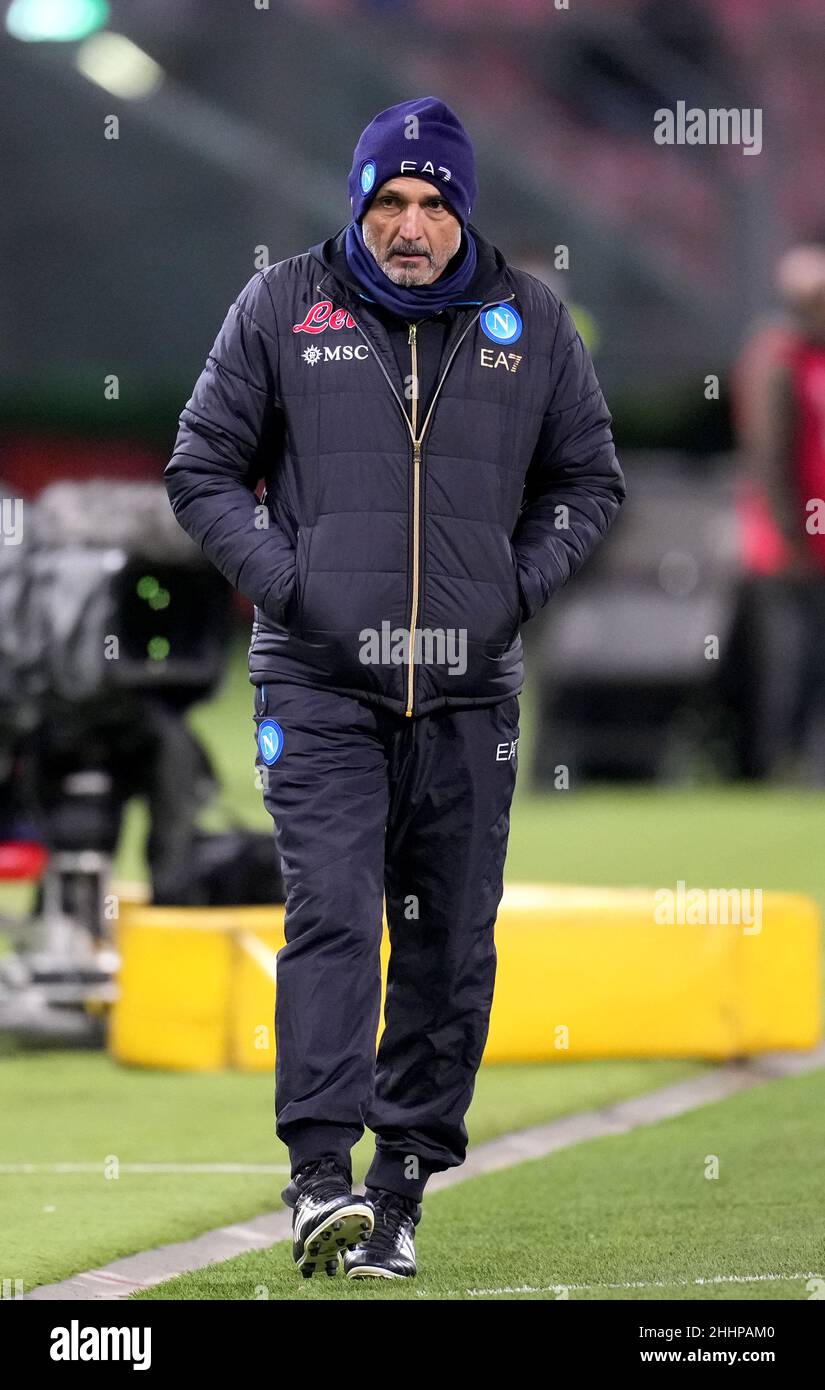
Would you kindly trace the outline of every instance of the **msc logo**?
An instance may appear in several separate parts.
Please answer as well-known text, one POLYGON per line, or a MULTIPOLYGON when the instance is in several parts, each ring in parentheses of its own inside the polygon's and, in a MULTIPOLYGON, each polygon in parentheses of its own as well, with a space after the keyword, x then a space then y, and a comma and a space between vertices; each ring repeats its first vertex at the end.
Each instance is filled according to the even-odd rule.
POLYGON ((279 724, 270 718, 261 723, 258 733, 258 744, 262 760, 268 766, 274 764, 282 753, 284 742, 283 732, 279 724))
POLYGON ((522 321, 518 311, 507 305, 501 304, 486 310, 481 317, 481 325, 483 333, 491 340, 498 343, 509 344, 515 342, 521 336, 523 329, 522 321))
POLYGON ((333 348, 327 346, 323 350, 313 345, 303 351, 302 358, 309 365, 316 365, 321 362, 338 361, 364 360, 368 355, 369 349, 365 344, 349 345, 338 345, 333 348))

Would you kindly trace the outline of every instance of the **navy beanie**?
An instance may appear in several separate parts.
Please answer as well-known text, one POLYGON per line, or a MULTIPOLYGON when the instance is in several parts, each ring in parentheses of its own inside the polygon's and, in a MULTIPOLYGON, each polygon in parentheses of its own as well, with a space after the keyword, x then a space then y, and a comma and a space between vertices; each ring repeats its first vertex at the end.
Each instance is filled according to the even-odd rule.
POLYGON ((379 113, 363 131, 356 146, 348 182, 353 220, 359 223, 381 185, 393 177, 419 177, 439 187, 462 226, 466 226, 477 194, 474 151, 464 127, 449 107, 431 96, 400 103, 379 113))

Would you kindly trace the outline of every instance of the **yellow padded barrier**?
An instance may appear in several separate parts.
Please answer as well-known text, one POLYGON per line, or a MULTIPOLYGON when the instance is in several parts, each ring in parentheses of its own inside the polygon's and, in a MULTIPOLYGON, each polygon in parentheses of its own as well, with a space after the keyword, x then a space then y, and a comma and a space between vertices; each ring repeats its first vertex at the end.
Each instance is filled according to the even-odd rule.
MULTIPOLYGON (((485 1062, 655 1056, 726 1058, 777 1049, 811 1049, 821 1041, 821 952, 819 911, 812 899, 794 893, 763 892, 758 915, 742 907, 738 924, 730 920, 736 908, 713 903, 693 889, 673 892, 670 905, 651 889, 597 889, 549 885, 512 884, 506 888, 495 929, 499 968, 485 1062)), ((118 931, 121 997, 113 1011, 109 1048, 125 1063, 205 1071, 224 1066, 271 1071, 274 1061, 273 1017, 277 952, 283 944, 283 908, 176 909, 123 903, 118 931)), ((382 951, 384 981, 389 950, 386 929, 382 951)))

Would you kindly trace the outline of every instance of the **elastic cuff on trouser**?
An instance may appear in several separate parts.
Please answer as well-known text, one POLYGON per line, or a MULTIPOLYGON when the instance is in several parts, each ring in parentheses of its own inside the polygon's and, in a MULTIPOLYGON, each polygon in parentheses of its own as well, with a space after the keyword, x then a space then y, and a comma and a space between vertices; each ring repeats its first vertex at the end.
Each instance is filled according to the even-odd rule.
POLYGON ((350 1126, 320 1121, 293 1122, 277 1132, 279 1138, 288 1146, 291 1165, 291 1175, 293 1179, 302 1164, 324 1157, 334 1157, 352 1176, 351 1149, 361 1135, 350 1126))
POLYGON ((422 1199, 427 1181, 435 1170, 419 1158, 417 1164, 418 1177, 408 1176, 411 1165, 409 1152, 377 1149, 365 1179, 365 1185, 374 1189, 381 1188, 418 1201, 422 1199))

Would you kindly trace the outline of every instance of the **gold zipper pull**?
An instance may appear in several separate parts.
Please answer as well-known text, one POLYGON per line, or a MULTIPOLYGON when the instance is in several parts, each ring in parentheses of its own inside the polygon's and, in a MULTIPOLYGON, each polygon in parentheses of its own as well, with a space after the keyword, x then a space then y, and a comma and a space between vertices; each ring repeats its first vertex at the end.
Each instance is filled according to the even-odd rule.
POLYGON ((408 336, 408 345, 412 345, 415 343, 417 334, 417 324, 414 322, 410 322, 408 336))

